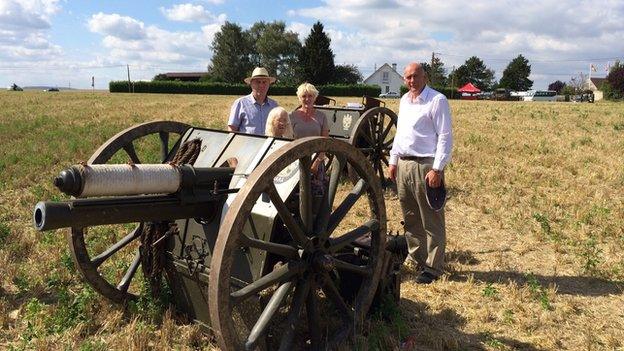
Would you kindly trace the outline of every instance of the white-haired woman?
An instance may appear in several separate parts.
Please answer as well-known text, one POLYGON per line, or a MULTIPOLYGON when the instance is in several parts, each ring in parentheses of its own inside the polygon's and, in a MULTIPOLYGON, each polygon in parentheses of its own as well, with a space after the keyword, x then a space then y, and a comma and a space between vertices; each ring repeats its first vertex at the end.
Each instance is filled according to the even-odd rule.
POLYGON ((302 83, 297 90, 297 96, 302 106, 291 113, 291 122, 295 138, 299 138, 313 136, 329 136, 329 127, 326 115, 314 108, 314 103, 319 93, 315 86, 309 83, 302 83))
MULTIPOLYGON (((312 136, 329 136, 329 126, 326 115, 314 108, 314 103, 319 93, 315 86, 309 83, 302 83, 297 90, 297 96, 302 106, 291 113, 290 118, 295 138, 300 138, 312 136)), ((313 175, 312 184, 314 192, 318 193, 323 191, 324 186, 322 186, 325 181, 324 176, 325 171, 324 162, 325 158, 324 154, 320 154, 313 163, 311 169, 313 175)))
POLYGON ((275 107, 269 112, 266 124, 265 131, 265 135, 270 136, 288 138, 293 138, 294 136, 293 131, 288 112, 282 107, 275 107))

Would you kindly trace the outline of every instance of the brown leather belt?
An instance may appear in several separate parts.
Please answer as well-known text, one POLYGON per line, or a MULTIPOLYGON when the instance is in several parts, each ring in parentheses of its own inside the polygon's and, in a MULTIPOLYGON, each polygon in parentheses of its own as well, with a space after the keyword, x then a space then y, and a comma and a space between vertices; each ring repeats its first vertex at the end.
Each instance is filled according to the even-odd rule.
POLYGON ((402 160, 417 161, 421 161, 430 159, 434 159, 434 157, 429 157, 411 156, 400 156, 399 158, 402 160))

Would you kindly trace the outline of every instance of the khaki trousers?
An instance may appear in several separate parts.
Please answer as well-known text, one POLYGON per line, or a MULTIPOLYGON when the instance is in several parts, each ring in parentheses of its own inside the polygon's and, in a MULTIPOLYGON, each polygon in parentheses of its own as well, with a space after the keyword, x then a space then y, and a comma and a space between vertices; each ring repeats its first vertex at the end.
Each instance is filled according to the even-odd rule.
POLYGON ((416 160, 399 160, 397 167, 397 185, 398 195, 403 214, 409 253, 408 258, 416 262, 420 268, 436 276, 442 275, 444 269, 445 237, 445 225, 444 208, 438 212, 431 209, 427 203, 424 183, 427 172, 432 169, 433 158, 423 157, 416 160))

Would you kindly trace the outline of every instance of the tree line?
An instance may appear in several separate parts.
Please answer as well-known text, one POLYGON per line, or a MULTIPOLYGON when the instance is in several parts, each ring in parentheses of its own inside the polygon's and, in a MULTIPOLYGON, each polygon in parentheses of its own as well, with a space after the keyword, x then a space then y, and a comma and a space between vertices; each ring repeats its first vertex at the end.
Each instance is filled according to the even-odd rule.
MULTIPOLYGON (((302 44, 297 33, 287 30, 284 21, 265 22, 261 21, 256 23, 246 30, 236 23, 226 22, 215 36, 212 42, 213 56, 202 81, 213 82, 240 83, 257 66, 265 67, 278 78, 278 83, 286 85, 295 85, 303 81, 319 85, 334 84, 357 84, 363 80, 362 74, 355 65, 335 65, 330 37, 325 33, 323 24, 318 20, 314 25, 302 44)), ((496 82, 494 70, 486 66, 482 59, 476 56, 470 57, 461 65, 448 74, 440 57, 433 56, 431 62, 422 62, 423 67, 428 75, 431 86, 442 88, 458 88, 469 82, 483 91, 489 91, 500 88, 516 91, 524 91, 532 89, 533 81, 529 79, 531 68, 530 61, 520 54, 509 62, 503 72, 500 80, 496 82)), ((624 66, 617 61, 607 78, 606 97, 622 98, 624 94, 624 66)), ((549 90, 554 90, 558 93, 579 93, 585 81, 583 77, 573 77, 568 84, 557 80, 549 85, 549 90)), ((164 75, 157 75, 154 80, 166 80, 164 75)))
MULTIPOLYGON (((279 83, 286 85, 291 85, 306 81, 317 85, 336 84, 356 84, 364 80, 358 68, 353 65, 335 65, 333 52, 330 46, 331 40, 325 32, 323 24, 319 21, 312 26, 311 31, 303 43, 300 42, 297 33, 287 30, 284 21, 264 22, 257 22, 247 30, 243 30, 241 26, 235 23, 226 22, 215 35, 212 42, 213 56, 211 62, 208 66, 207 74, 200 80, 210 82, 241 83, 255 67, 261 66, 267 68, 269 72, 277 77, 279 83)), ((165 79, 162 74, 154 79, 165 79)))

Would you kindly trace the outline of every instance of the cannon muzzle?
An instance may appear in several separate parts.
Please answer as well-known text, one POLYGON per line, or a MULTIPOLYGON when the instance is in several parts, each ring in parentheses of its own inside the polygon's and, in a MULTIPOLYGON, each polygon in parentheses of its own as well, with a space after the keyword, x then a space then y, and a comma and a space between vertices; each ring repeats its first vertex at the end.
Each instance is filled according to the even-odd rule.
POLYGON ((74 196, 107 196, 109 197, 75 199, 57 202, 40 202, 34 207, 33 222, 35 229, 42 231, 68 227, 83 227, 107 224, 173 220, 187 218, 211 218, 223 204, 228 192, 229 183, 233 175, 234 168, 196 168, 189 165, 178 166, 168 165, 101 165, 85 166, 77 165, 63 171, 54 181, 59 190, 74 196), (157 195, 136 195, 138 194, 159 194, 157 195))

